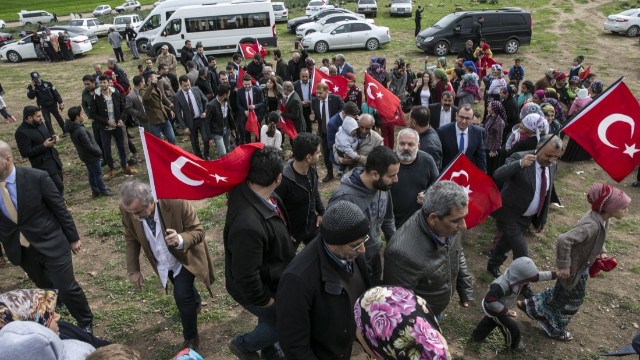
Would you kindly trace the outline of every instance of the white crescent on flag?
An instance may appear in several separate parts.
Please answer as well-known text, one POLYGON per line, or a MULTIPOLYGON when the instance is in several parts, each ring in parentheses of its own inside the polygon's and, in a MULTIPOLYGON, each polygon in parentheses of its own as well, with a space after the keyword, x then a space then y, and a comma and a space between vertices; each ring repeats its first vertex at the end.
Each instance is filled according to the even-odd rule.
POLYGON ((191 186, 200 186, 205 182, 202 180, 195 180, 188 177, 182 172, 182 168, 187 162, 192 164, 206 171, 207 169, 193 161, 188 159, 183 156, 181 156, 171 163, 171 171, 174 176, 179 180, 184 183, 191 186))
POLYGON ((367 96, 372 99, 376 98, 375 97, 371 92, 371 86, 375 86, 376 89, 379 90, 378 86, 375 83, 371 82, 367 85, 367 87, 366 92, 367 90, 367 96))

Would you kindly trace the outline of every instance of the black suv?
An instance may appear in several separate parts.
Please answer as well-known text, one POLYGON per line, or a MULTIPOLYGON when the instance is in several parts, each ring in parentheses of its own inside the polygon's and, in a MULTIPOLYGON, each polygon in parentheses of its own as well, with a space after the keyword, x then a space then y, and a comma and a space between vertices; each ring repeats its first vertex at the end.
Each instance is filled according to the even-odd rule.
POLYGON ((325 9, 318 12, 312 16, 308 17, 307 16, 299 17, 292 19, 287 22, 287 30, 295 34, 297 26, 301 25, 306 23, 315 22, 327 16, 340 13, 344 13, 355 14, 354 12, 341 8, 328 8, 330 9, 325 9))
POLYGON ((532 30, 532 19, 530 13, 514 7, 507 7, 495 10, 483 11, 477 11, 455 12, 445 16, 432 26, 420 32, 416 38, 416 46, 424 51, 431 52, 439 56, 444 56, 451 51, 456 52, 464 50, 466 40, 473 40, 472 27, 479 17, 484 17, 484 22, 482 28, 482 36, 491 46, 491 50, 502 49, 509 54, 515 53, 520 46, 530 45, 532 30))

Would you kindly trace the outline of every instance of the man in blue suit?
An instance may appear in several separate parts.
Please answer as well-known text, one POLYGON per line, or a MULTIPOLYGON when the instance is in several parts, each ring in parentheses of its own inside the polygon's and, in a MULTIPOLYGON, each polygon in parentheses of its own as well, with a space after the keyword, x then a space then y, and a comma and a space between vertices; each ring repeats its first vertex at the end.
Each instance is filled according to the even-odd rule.
POLYGON ((175 114, 176 120, 190 137, 193 153, 197 156, 206 160, 210 160, 209 155, 209 144, 207 136, 208 132, 208 125, 206 122, 206 115, 207 99, 203 92, 196 86, 191 87, 189 78, 185 75, 181 75, 179 80, 182 90, 175 94, 173 103, 174 105, 173 110, 175 114), (204 156, 200 149, 198 134, 202 137, 204 150, 204 156))
POLYGON ((486 156, 484 144, 484 138, 485 130, 481 127, 471 124, 473 117, 473 108, 469 105, 464 105, 458 111, 456 115, 456 122, 444 125, 438 128, 437 132, 442 144, 443 157, 442 162, 443 166, 443 170, 452 162, 459 152, 462 152, 480 169, 486 173, 486 156))
POLYGON ((347 72, 348 73, 355 73, 355 72, 352 66, 348 63, 347 63, 345 58, 343 54, 337 54, 335 60, 335 67, 336 65, 338 75, 340 75, 346 77, 347 72))
POLYGON ((244 143, 251 143, 251 133, 245 130, 246 121, 249 114, 249 110, 254 110, 259 122, 264 118, 264 96, 262 90, 257 86, 252 85, 251 76, 245 73, 242 78, 243 87, 237 90, 237 103, 240 114, 243 134, 244 134, 244 143))

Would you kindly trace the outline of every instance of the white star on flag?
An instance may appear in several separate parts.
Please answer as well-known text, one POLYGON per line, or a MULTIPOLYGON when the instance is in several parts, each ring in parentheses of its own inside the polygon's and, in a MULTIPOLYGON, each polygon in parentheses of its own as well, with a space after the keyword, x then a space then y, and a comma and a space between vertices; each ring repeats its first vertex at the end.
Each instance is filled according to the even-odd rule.
POLYGON ((470 190, 470 185, 468 185, 465 187, 463 186, 464 191, 468 194, 467 195, 472 193, 473 191, 470 190))
POLYGON ((626 144, 625 145, 625 151, 622 152, 628 155, 632 158, 633 158, 635 153, 640 152, 640 149, 636 149, 636 144, 633 144, 630 146, 626 144))
POLYGON ((333 90, 334 88, 334 92, 338 92, 339 91, 339 87, 338 86, 334 86, 333 90))
POLYGON ((382 92, 378 92, 377 94, 377 98, 382 98, 383 96, 382 92))
POLYGON ((217 183, 221 182, 219 181, 227 182, 227 177, 223 177, 218 175, 219 174, 214 174, 213 176, 216 180, 217 183))

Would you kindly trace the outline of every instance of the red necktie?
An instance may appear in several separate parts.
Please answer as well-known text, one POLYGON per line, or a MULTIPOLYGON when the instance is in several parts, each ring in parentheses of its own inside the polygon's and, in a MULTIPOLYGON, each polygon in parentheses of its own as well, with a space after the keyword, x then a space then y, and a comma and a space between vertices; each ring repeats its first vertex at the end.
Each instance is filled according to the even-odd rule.
POLYGON ((547 186, 546 169, 545 167, 541 167, 542 172, 541 175, 540 199, 537 214, 539 217, 541 213, 545 203, 545 201, 547 190, 547 186))

